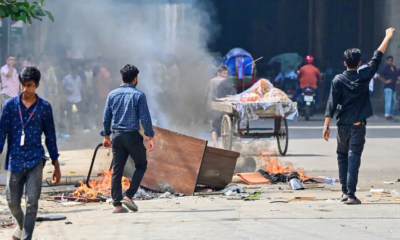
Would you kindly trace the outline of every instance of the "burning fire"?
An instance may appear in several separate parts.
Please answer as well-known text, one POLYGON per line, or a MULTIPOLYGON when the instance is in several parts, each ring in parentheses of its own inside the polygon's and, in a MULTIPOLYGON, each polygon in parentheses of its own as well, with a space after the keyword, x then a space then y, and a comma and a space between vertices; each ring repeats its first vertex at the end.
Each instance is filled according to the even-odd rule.
POLYGON ((294 169, 292 165, 290 164, 285 164, 281 162, 280 158, 274 156, 276 155, 276 154, 268 152, 263 152, 261 153, 257 152, 257 155, 264 161, 265 165, 265 171, 266 171, 270 174, 283 174, 288 173, 297 172, 303 182, 304 181, 309 179, 312 177, 307 176, 304 170, 302 169, 294 169))
MULTIPOLYGON (((112 170, 110 171, 106 171, 102 173, 100 178, 88 181, 91 188, 89 188, 85 183, 81 182, 80 181, 80 186, 73 194, 74 197, 78 197, 93 198, 97 197, 99 193, 103 195, 110 195, 111 191, 112 170)), ((122 189, 126 191, 129 187, 131 182, 128 178, 122 177, 122 189)))

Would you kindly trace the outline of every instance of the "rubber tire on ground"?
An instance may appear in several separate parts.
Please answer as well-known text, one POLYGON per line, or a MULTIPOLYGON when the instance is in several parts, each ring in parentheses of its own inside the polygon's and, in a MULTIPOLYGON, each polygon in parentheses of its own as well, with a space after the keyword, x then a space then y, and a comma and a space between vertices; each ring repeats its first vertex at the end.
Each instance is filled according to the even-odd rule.
POLYGON ((221 136, 223 148, 227 150, 231 150, 232 148, 233 139, 232 122, 231 118, 227 115, 224 115, 222 119, 221 126, 221 136))
POLYGON ((305 106, 305 120, 308 121, 310 120, 311 110, 310 106, 305 106))
POLYGON ((275 119, 275 130, 277 135, 276 136, 277 140, 278 148, 280 155, 285 156, 287 152, 288 148, 288 143, 289 139, 288 128, 287 120, 283 118, 281 119, 275 119))

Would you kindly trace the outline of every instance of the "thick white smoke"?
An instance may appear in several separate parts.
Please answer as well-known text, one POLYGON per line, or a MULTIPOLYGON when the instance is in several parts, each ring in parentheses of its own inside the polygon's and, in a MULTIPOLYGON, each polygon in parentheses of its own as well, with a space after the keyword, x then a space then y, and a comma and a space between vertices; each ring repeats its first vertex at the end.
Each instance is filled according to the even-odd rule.
MULTIPOLYGON (((55 17, 55 22, 48 24, 49 28, 45 37, 43 49, 50 48, 55 54, 60 47, 72 50, 73 54, 80 55, 84 58, 94 58, 102 56, 112 60, 112 65, 109 66, 111 72, 117 72, 124 64, 129 63, 136 65, 140 71, 138 88, 144 90, 147 95, 151 111, 160 126, 184 133, 199 136, 198 124, 203 122, 205 101, 204 94, 207 83, 215 74, 215 69, 211 66, 216 64, 207 49, 208 42, 212 39, 217 29, 212 22, 213 7, 203 1, 199 2, 194 0, 176 1, 161 0, 157 1, 118 1, 94 1, 61 0, 48 2, 48 7, 55 17)), ((118 74, 112 81, 119 82, 118 74)))

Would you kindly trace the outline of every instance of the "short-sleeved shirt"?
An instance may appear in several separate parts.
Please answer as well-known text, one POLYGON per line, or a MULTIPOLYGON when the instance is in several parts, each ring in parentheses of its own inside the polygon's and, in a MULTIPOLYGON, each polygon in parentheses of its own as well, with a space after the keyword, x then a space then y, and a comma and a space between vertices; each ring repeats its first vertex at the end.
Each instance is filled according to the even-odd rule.
POLYGON ((396 90, 396 85, 398 74, 397 69, 393 64, 393 71, 390 66, 386 65, 385 65, 383 69, 381 70, 380 75, 386 80, 391 80, 391 83, 387 84, 384 85, 384 88, 388 88, 394 90, 396 90))
POLYGON ((317 83, 318 79, 320 76, 320 72, 316 67, 311 64, 307 64, 301 68, 298 75, 300 79, 300 88, 312 87, 312 88, 316 89, 317 87, 317 83))
POLYGON ((12 76, 8 77, 7 75, 9 71, 9 67, 8 65, 4 65, 1 69, 1 81, 2 87, 1 94, 5 94, 9 96, 10 97, 15 97, 19 95, 20 87, 19 83, 18 76, 16 69, 14 67, 12 76))

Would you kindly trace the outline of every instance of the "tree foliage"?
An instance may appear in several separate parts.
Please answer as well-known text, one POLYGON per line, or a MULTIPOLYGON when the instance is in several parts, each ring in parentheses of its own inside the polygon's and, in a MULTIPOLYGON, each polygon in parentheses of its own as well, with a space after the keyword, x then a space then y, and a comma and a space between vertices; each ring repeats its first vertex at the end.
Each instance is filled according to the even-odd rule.
POLYGON ((0 17, 3 18, 10 17, 14 21, 22 21, 26 23, 32 24, 32 19, 36 19, 42 21, 43 17, 47 17, 54 22, 54 18, 50 11, 48 11, 44 8, 45 0, 38 0, 38 2, 34 2, 31 4, 26 0, 22 1, 12 0, 0 0, 0 17))

